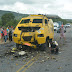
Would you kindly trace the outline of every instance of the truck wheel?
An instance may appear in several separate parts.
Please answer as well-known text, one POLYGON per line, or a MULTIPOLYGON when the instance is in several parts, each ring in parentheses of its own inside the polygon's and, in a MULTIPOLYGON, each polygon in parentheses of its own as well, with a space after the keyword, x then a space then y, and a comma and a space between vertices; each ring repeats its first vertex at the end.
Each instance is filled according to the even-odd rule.
POLYGON ((42 44, 41 45, 40 49, 41 51, 45 51, 49 45, 49 43, 47 39, 46 38, 46 43, 42 44))
POLYGON ((45 50, 47 46, 45 42, 44 44, 42 44, 40 45, 40 49, 41 51, 45 51, 45 50))
POLYGON ((49 39, 46 39, 46 44, 48 48, 49 46, 49 39))
POLYGON ((23 50, 26 50, 27 48, 27 46, 23 45, 22 46, 23 50))
POLYGON ((19 49, 21 48, 21 45, 16 43, 16 48, 19 49))

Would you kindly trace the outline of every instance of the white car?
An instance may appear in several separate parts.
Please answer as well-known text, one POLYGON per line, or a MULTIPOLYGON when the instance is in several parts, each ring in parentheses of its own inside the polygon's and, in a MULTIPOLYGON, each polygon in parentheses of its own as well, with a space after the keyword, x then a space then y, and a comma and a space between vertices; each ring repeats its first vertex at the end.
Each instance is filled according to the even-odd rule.
POLYGON ((54 27, 54 31, 58 30, 57 29, 58 26, 59 28, 59 24, 56 22, 53 23, 54 27))
POLYGON ((70 27, 70 24, 65 24, 65 27, 70 27))

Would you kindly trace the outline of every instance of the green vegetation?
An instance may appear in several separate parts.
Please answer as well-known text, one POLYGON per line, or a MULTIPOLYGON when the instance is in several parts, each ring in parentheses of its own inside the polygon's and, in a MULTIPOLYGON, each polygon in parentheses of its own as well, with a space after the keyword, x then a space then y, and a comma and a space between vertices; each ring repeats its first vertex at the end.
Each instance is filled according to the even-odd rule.
POLYGON ((11 13, 5 13, 1 18, 3 26, 4 24, 5 26, 8 22, 13 21, 15 20, 15 16, 11 13))
POLYGON ((18 22, 15 18, 15 16, 11 13, 4 13, 6 14, 2 15, 0 23, 0 25, 5 27, 10 26, 16 27, 14 26, 16 26, 18 22))
POLYGON ((20 20, 21 18, 26 17, 29 15, 27 14, 21 14, 13 12, 7 11, 1 11, 0 9, 0 27, 4 26, 3 27, 11 26, 16 27, 16 26, 20 20), (1 16, 1 14, 2 14, 2 15, 1 16))

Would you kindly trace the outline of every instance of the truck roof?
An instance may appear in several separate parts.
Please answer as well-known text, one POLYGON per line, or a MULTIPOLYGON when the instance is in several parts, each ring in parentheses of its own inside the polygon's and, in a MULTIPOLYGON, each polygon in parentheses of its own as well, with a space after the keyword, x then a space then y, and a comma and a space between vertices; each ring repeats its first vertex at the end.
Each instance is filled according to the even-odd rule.
MULTIPOLYGON (((42 15, 31 15, 27 17, 24 18, 39 18, 37 19, 41 18, 42 20, 43 16, 46 18, 48 18, 46 16, 42 15)), ((24 19, 23 17, 22 19, 24 19)))

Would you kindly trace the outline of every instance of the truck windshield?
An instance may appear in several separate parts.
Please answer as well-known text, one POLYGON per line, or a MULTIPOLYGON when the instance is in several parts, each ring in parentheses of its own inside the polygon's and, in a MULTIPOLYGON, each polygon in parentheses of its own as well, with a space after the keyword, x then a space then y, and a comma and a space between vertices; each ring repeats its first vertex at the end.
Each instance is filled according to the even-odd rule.
POLYGON ((33 22, 31 23, 42 23, 42 19, 33 19, 33 22))
POLYGON ((26 20, 22 20, 20 24, 27 23, 29 23, 30 19, 24 19, 26 20))

